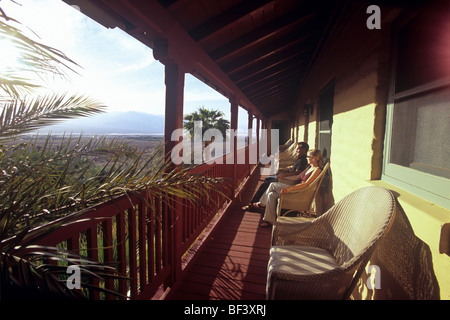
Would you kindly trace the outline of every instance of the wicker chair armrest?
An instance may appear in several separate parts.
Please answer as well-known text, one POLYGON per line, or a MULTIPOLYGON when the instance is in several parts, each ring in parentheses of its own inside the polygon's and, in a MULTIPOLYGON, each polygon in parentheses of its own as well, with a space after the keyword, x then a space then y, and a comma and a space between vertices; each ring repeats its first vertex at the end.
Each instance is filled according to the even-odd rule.
POLYGON ((326 220, 318 218, 307 222, 290 220, 281 222, 277 222, 274 226, 272 234, 272 245, 287 245, 308 246, 322 248, 328 250, 333 236, 328 230, 326 220))
POLYGON ((280 197, 287 199, 290 198, 297 198, 299 194, 302 194, 306 192, 307 190, 312 188, 316 186, 313 185, 313 186, 310 185, 303 188, 300 188, 294 189, 294 187, 299 186, 302 184, 298 184, 300 185, 295 185, 287 187, 286 188, 286 189, 290 188, 289 189, 288 191, 282 190, 281 194, 280 192, 280 197))
POLYGON ((310 184, 306 185, 302 183, 296 184, 295 184, 288 186, 281 191, 280 196, 294 197, 299 194, 306 192, 307 190, 316 188, 317 182, 313 182, 310 184))
POLYGON ((277 210, 278 215, 281 215, 281 209, 294 210, 299 211, 308 210, 311 204, 315 190, 315 186, 310 185, 302 189, 292 190, 288 192, 284 192, 280 194, 279 203, 277 210))

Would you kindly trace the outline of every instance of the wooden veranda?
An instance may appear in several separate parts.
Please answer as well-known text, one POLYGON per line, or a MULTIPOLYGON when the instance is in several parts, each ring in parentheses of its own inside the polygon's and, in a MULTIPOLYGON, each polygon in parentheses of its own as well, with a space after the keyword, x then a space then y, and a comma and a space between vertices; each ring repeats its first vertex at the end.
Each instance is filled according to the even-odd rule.
POLYGON ((262 179, 257 169, 248 182, 240 197, 233 202, 226 215, 224 215, 194 264, 187 273, 181 285, 170 298, 176 300, 254 300, 265 299, 265 292, 267 264, 269 257, 269 252, 271 233, 271 228, 260 228, 261 214, 256 212, 245 212, 241 207, 249 201, 262 179))

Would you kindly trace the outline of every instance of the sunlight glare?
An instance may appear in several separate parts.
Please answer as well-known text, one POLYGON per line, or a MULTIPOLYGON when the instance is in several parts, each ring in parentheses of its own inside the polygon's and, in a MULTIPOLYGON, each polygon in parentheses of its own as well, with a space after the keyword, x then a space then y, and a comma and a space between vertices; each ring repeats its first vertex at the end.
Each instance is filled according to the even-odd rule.
POLYGON ((20 54, 18 48, 8 39, 0 39, 0 73, 4 73, 8 71, 15 70, 19 67, 20 62, 19 60, 20 54))

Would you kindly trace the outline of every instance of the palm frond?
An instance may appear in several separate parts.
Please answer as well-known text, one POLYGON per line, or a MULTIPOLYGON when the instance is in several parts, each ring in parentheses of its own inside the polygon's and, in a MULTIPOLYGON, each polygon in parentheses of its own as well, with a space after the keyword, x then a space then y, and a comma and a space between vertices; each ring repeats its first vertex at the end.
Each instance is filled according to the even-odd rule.
MULTIPOLYGON (((31 80, 33 75, 42 80, 48 75, 65 77, 66 70, 72 72, 78 65, 58 50, 43 44, 26 35, 21 24, 8 16, 0 9, 0 39, 11 42, 19 51, 20 67, 0 74, 0 142, 4 144, 0 146, 0 299, 7 287, 39 290, 64 295, 73 293, 60 283, 59 275, 64 269, 57 265, 37 262, 44 260, 58 261, 65 265, 76 264, 81 266, 88 277, 115 277, 114 270, 69 252, 63 252, 58 248, 38 247, 39 240, 63 225, 79 221, 92 206, 125 195, 149 193, 170 204, 174 198, 193 203, 210 198, 222 192, 226 181, 191 174, 187 169, 179 168, 169 170, 173 165, 168 161, 163 161, 162 146, 154 150, 151 154, 131 148, 124 141, 65 136, 57 144, 49 135, 42 144, 37 137, 19 144, 14 138, 60 121, 76 117, 89 116, 103 111, 104 107, 96 101, 82 95, 54 94, 30 99, 23 96, 41 85, 31 80), (107 160, 99 164, 92 158, 104 155, 107 160), (1 92, 9 96, 5 99, 1 96, 1 92)), ((219 113, 201 111, 191 119, 210 118, 216 123, 223 115, 219 113)), ((85 287, 92 287, 91 283, 86 283, 85 287)))
MULTIPOLYGON (((50 75, 67 79, 67 72, 77 73, 75 69, 79 67, 76 63, 60 51, 33 39, 31 36, 26 35, 26 30, 18 21, 9 17, 1 10, 0 19, 0 40, 11 45, 17 49, 17 65, 13 70, 9 70, 0 75, 0 90, 2 90, 7 94, 16 97, 23 91, 28 92, 32 89, 41 86, 32 78, 45 79, 50 75)), ((35 33, 28 29, 27 30, 31 33, 33 37, 38 38, 35 33)))
POLYGON ((0 75, 0 90, 2 90, 9 96, 13 96, 18 97, 24 94, 28 94, 34 89, 40 86, 30 83, 28 79, 18 77, 18 76, 13 77, 9 77, 4 73, 2 78, 0 75))
POLYGON ((105 107, 100 104, 96 101, 85 96, 77 95, 67 96, 67 93, 62 95, 57 95, 37 97, 29 101, 28 99, 14 99, 3 105, 0 116, 0 143, 18 135, 31 132, 49 125, 52 125, 67 119, 78 117, 84 117, 103 112, 105 107))

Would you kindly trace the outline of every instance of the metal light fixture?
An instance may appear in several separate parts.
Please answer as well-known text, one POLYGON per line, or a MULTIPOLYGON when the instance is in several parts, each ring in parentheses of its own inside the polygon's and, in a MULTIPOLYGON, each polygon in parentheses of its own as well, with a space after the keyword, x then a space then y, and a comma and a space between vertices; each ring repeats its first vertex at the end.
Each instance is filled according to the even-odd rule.
POLYGON ((305 117, 310 113, 312 116, 313 112, 313 104, 305 104, 303 110, 303 114, 305 117))

